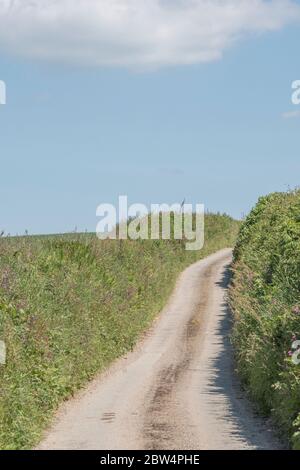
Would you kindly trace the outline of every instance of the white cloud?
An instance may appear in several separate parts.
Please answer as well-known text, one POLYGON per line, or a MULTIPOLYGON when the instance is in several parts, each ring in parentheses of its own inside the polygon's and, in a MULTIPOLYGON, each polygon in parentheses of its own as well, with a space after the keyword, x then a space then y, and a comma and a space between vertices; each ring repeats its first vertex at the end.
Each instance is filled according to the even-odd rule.
POLYGON ((190 64, 213 61, 221 57, 223 52, 244 36, 278 30, 296 20, 300 21, 300 6, 293 0, 0 0, 0 50, 33 58, 71 62, 80 64, 152 67, 168 65, 190 64))
POLYGON ((293 110, 295 111, 284 112, 282 115, 283 118, 285 119, 289 119, 300 118, 300 110, 293 110))

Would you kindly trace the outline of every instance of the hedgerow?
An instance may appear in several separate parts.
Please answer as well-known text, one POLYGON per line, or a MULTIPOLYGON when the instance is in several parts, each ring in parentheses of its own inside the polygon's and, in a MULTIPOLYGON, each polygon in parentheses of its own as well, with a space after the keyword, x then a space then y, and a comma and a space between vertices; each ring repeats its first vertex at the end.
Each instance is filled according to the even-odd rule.
POLYGON ((300 190, 287 193, 274 193, 260 199, 241 227, 234 253, 233 280, 230 292, 230 299, 235 318, 233 336, 233 342, 235 346, 238 369, 246 387, 262 412, 271 415, 285 436, 289 438, 292 446, 296 449, 300 449, 300 365, 297 360, 300 356, 295 341, 300 340, 300 190))

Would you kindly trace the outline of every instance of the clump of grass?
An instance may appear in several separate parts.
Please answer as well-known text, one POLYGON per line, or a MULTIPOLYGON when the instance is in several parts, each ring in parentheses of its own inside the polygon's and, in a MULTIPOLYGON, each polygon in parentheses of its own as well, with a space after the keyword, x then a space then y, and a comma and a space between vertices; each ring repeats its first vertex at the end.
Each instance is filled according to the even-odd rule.
POLYGON ((246 386, 264 414, 271 414, 285 436, 289 437, 294 448, 300 449, 300 365, 293 364, 291 344, 300 337, 300 190, 287 193, 277 193, 261 198, 244 223, 241 228, 234 254, 233 281, 230 295, 235 317, 233 340, 235 344, 238 368, 246 386))
POLYGON ((207 215, 206 216, 206 240, 204 249, 199 252, 185 251, 184 242, 176 240, 166 241, 100 241, 91 235, 74 235, 51 237, 27 237, 0 240, 0 339, 5 341, 7 348, 7 364, 0 367, 0 449, 26 449, 36 444, 53 413, 61 402, 69 397, 97 373, 105 368, 115 359, 133 348, 140 334, 144 331, 159 312, 169 296, 179 272, 187 265, 221 248, 233 245, 239 224, 226 215, 207 215))

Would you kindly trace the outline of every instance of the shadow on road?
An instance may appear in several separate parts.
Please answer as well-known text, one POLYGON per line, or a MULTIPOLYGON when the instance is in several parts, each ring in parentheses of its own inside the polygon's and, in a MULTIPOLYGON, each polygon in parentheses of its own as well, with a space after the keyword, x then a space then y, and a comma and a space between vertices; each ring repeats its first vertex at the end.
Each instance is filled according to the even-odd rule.
MULTIPOLYGON (((285 447, 275 435, 270 422, 258 415, 253 406, 247 398, 235 371, 235 365, 233 349, 230 338, 233 320, 231 312, 226 301, 224 300, 221 311, 218 316, 217 323, 217 329, 215 339, 218 345, 218 352, 209 365, 215 372, 211 378, 206 391, 208 395, 221 396, 226 402, 226 408, 227 412, 222 417, 218 416, 218 419, 225 420, 230 419, 234 427, 232 434, 235 441, 238 440, 246 441, 251 448, 260 449, 281 449, 285 447)), ((224 295, 230 283, 231 276, 230 265, 225 267, 221 281, 215 284, 224 289, 224 295)))

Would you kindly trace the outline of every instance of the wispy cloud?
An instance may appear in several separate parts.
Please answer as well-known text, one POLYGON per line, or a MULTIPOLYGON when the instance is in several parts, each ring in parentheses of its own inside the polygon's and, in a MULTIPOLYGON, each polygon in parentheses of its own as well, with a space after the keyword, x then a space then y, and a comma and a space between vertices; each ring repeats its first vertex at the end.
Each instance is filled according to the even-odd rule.
POLYGON ((152 67, 207 62, 219 59, 225 51, 244 36, 278 30, 293 21, 300 21, 300 6, 293 0, 107 0, 0 0, 0 50, 40 59, 62 61, 99 66, 133 66, 152 67))
POLYGON ((166 168, 162 168, 158 169, 157 173, 161 175, 168 176, 183 176, 185 172, 184 171, 184 170, 180 168, 170 167, 164 167, 166 168))
POLYGON ((300 118, 300 110, 293 110, 295 111, 284 112, 282 115, 283 118, 286 119, 291 119, 300 118))

